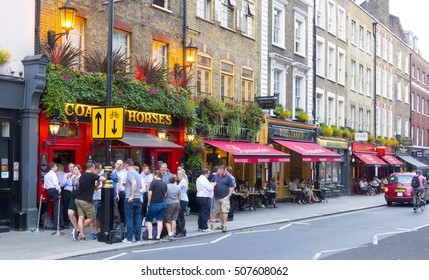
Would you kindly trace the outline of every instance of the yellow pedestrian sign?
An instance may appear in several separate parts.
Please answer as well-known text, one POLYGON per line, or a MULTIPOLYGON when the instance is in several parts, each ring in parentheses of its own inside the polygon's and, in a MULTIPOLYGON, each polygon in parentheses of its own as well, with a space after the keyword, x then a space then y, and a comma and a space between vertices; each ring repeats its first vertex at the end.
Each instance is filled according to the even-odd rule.
POLYGON ((91 135, 92 139, 122 139, 124 132, 124 113, 125 109, 121 106, 114 107, 95 107, 91 109, 91 135))

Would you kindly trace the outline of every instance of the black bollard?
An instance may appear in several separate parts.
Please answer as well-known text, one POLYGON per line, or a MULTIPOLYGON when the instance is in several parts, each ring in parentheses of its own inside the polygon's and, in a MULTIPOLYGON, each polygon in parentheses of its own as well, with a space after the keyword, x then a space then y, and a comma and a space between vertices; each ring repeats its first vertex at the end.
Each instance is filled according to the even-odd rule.
POLYGON ((100 207, 101 215, 101 220, 100 231, 97 239, 99 242, 103 242, 107 243, 109 235, 109 233, 113 228, 113 209, 114 195, 113 186, 111 178, 112 168, 111 166, 104 166, 104 172, 106 179, 101 189, 101 209, 100 207))

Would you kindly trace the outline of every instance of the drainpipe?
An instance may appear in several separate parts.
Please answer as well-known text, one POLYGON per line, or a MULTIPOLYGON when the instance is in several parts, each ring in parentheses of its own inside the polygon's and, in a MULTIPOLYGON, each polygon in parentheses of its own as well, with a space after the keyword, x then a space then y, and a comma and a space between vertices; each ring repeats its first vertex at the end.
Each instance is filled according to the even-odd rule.
POLYGON ((187 0, 184 0, 183 3, 183 68, 186 74, 185 64, 186 66, 186 51, 187 33, 187 0))
MULTIPOLYGON (((411 99, 412 89, 412 75, 411 71, 412 67, 412 54, 410 51, 409 58, 409 93, 408 91, 409 97, 409 125, 408 123, 409 129, 408 127, 409 135, 410 139, 412 134, 411 128, 412 130, 412 104, 413 106, 412 101, 415 101, 411 99)), ((413 140, 412 138, 411 140, 413 140)))
POLYGON ((377 53, 376 55, 377 49, 377 21, 373 20, 372 25, 374 41, 373 59, 374 77, 374 108, 373 106, 374 114, 374 139, 378 138, 377 137, 377 124, 376 126, 377 120, 377 116, 376 111, 377 105, 376 107, 377 95, 377 53))
POLYGON ((41 0, 36 0, 35 3, 35 55, 41 54, 40 53, 40 26, 41 8, 41 0))

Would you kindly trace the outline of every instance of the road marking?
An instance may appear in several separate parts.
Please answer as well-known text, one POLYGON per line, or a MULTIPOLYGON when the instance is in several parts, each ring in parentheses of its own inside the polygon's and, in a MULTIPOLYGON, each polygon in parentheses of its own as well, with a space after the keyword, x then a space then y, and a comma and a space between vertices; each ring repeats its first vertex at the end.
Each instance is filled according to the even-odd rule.
POLYGON ((377 234, 374 235, 373 240, 373 245, 377 245, 378 244, 379 236, 388 235, 390 235, 402 233, 414 231, 415 230, 409 229, 403 229, 405 230, 401 230, 394 232, 389 232, 377 234))
POLYGON ((131 252, 135 253, 145 252, 160 251, 165 250, 176 249, 190 247, 201 246, 209 244, 207 243, 199 243, 195 244, 185 245, 179 246, 175 246, 160 248, 151 249, 143 250, 137 250, 131 252))
POLYGON ((245 231, 234 233, 235 234, 244 234, 253 233, 268 232, 276 231, 279 229, 267 229, 263 230, 253 230, 245 231))
POLYGON ((278 229, 278 230, 282 230, 286 228, 291 226, 293 224, 287 224, 283 226, 278 229))
POLYGON ((109 260, 120 257, 127 254, 128 253, 123 253, 113 256, 103 259, 104 260, 109 260))
POLYGON ((429 226, 429 224, 426 224, 415 228, 416 230, 429 226))
POLYGON ((222 237, 217 239, 210 242, 212 244, 216 243, 232 235, 230 234, 228 234, 222 237))
POLYGON ((365 247, 361 245, 358 246, 355 246, 346 248, 336 249, 322 251, 318 252, 313 256, 312 260, 318 260, 322 254, 327 253, 342 251, 355 249, 358 248, 365 247))

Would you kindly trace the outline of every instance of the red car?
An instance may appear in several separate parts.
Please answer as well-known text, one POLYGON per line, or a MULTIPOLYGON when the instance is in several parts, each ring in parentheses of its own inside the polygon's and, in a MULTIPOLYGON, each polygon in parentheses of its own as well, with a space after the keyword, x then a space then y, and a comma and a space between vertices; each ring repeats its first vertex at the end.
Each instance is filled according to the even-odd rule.
MULTIPOLYGON (((411 179, 417 174, 412 172, 406 173, 392 173, 389 177, 387 186, 384 187, 385 199, 388 206, 392 206, 393 203, 402 203, 406 202, 411 203, 413 202, 413 193, 411 185, 411 179)), ((425 200, 429 202, 429 192, 426 188, 425 196, 425 200)))

